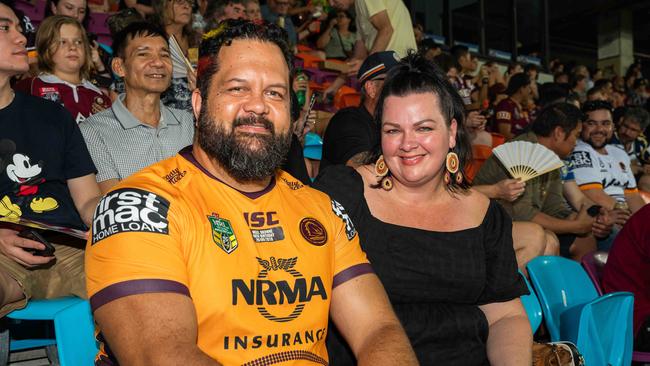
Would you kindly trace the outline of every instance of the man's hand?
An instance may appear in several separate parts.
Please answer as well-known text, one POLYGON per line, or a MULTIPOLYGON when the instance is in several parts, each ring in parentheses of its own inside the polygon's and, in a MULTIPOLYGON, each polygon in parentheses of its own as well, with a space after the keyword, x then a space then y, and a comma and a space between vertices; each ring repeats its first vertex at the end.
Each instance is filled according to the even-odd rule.
POLYGON ((631 211, 624 209, 614 209, 609 212, 609 216, 615 225, 623 226, 627 221, 631 215, 631 211))
POLYGON ((54 258, 54 256, 46 257, 36 256, 26 251, 25 249, 45 250, 45 245, 44 244, 18 236, 18 231, 2 228, 0 231, 0 250, 4 255, 22 265, 29 268, 48 263, 54 258))
POLYGON ((604 208, 601 207, 599 213, 596 218, 592 225, 592 232, 595 238, 605 238, 609 236, 611 232, 614 222, 610 216, 608 211, 604 208))
POLYGON ((588 214, 586 205, 583 204, 580 210, 576 216, 574 220, 576 226, 574 234, 585 234, 592 231, 592 227, 595 220, 588 214))
POLYGON ((518 179, 504 179, 495 184, 497 194, 496 198, 512 202, 521 196, 525 190, 525 182, 522 182, 518 179))
POLYGON ((466 128, 467 127, 473 129, 477 129, 481 130, 485 129, 485 125, 487 121, 488 120, 484 117, 486 116, 481 115, 479 111, 473 111, 469 112, 465 121, 466 128))

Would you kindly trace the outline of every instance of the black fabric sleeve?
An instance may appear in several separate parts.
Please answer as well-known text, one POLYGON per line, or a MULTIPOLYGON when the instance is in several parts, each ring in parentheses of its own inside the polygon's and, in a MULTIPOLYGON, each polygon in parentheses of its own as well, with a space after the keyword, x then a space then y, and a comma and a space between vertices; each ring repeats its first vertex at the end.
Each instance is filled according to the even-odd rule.
POLYGON ((364 199, 363 194, 363 180, 356 170, 348 166, 340 165, 335 165, 328 167, 321 172, 312 186, 312 187, 321 191, 329 195, 334 200, 341 204, 352 218, 357 217, 361 204, 364 199))
POLYGON ((304 184, 309 186, 312 182, 308 174, 304 157, 303 147, 295 134, 292 134, 290 148, 286 158, 281 168, 299 180, 304 184))
POLYGON ((509 216, 501 206, 495 201, 491 200, 484 225, 484 245, 486 257, 486 284, 483 292, 478 300, 479 305, 491 303, 508 301, 529 293, 526 285, 518 271, 512 238, 512 222, 509 216))
POLYGON ((373 148, 368 127, 364 125, 365 121, 360 120, 361 115, 350 109, 351 110, 342 110, 333 116, 327 128, 324 139, 323 153, 325 154, 325 159, 331 164, 344 164, 355 155, 362 152, 369 151, 373 148))
POLYGON ((61 121, 65 137, 64 158, 64 173, 66 180, 72 179, 85 176, 89 174, 96 174, 97 170, 93 162, 80 130, 77 124, 74 120, 69 112, 62 107, 57 105, 57 110, 52 112, 57 114, 57 119, 61 121))

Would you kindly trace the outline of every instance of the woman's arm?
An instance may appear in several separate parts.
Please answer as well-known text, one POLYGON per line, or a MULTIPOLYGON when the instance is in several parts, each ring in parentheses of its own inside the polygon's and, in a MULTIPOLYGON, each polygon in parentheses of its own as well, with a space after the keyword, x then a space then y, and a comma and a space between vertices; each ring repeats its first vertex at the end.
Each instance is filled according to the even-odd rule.
POLYGON ((530 365, 532 362, 532 333, 529 321, 520 300, 517 298, 506 302, 486 304, 478 307, 484 312, 489 325, 489 334, 487 344, 487 353, 490 364, 494 366, 521 365, 530 365))

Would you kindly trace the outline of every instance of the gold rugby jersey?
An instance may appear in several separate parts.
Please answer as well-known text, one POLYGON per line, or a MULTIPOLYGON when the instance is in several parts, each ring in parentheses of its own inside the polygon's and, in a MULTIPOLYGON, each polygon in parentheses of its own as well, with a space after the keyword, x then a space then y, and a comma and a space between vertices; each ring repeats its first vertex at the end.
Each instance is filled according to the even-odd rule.
MULTIPOLYGON (((189 147, 174 157, 160 162, 124 180, 103 198, 96 210, 86 251, 86 266, 88 293, 93 310, 124 296, 152 292, 174 292, 190 296, 196 308, 198 327, 198 348, 224 365, 327 364, 325 340, 332 289, 347 280, 372 271, 361 248, 353 225, 342 206, 323 193, 305 186, 286 172, 279 170, 266 190, 250 194, 238 191, 218 180, 196 162, 189 147)), ((96 361, 98 365, 117 364, 109 349, 104 343, 96 361)))

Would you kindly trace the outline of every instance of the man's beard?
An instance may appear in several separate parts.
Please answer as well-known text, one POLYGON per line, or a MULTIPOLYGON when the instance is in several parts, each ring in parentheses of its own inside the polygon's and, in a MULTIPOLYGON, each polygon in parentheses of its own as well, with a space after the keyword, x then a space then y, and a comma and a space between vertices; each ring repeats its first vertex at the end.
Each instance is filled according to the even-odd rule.
POLYGON ((602 148, 606 145, 608 144, 612 137, 608 138, 605 134, 605 137, 600 137, 597 139, 601 140, 597 142, 592 138, 591 134, 585 141, 595 149, 597 150, 602 148), (603 141, 602 144, 600 141, 603 141))
POLYGON ((276 169, 280 167, 287 155, 291 141, 291 135, 289 131, 283 134, 276 135, 273 123, 264 117, 251 117, 235 119, 229 132, 224 128, 224 123, 216 123, 208 114, 205 107, 199 115, 198 124, 198 142, 202 149, 212 158, 217 160, 231 177, 239 181, 258 181, 274 175, 276 169), (242 132, 236 132, 236 127, 244 125, 263 125, 271 134, 258 134, 242 132), (251 149, 251 145, 256 145, 257 149, 251 149))

